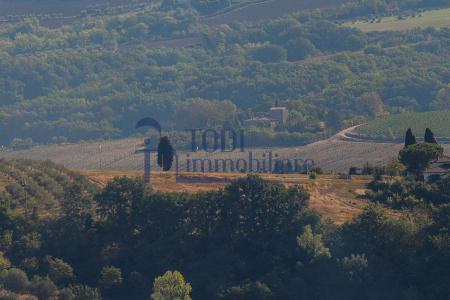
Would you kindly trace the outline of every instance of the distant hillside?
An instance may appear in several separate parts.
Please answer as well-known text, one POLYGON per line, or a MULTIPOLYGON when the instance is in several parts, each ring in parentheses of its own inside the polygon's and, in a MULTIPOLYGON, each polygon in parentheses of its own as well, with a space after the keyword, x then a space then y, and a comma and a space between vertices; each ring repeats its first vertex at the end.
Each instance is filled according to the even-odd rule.
POLYGON ((360 138, 377 140, 402 142, 407 128, 411 128, 416 136, 420 140, 423 136, 426 128, 430 128, 438 139, 441 142, 450 143, 450 113, 449 109, 444 111, 437 111, 417 113, 407 113, 395 115, 391 115, 371 121, 357 128, 355 136, 360 138))
POLYGON ((43 162, 38 162, 27 160, 6 160, 2 159, 0 162, 0 200, 2 205, 14 211, 27 214, 36 213, 41 216, 49 216, 58 210, 66 192, 76 186, 82 191, 89 193, 93 193, 97 187, 87 179, 78 173, 57 165, 49 161, 43 162))
MULTIPOLYGON (((206 1, 194 0, 181 9, 178 1, 152 2, 141 9, 102 15, 88 14, 75 24, 49 30, 34 18, 0 26, 0 145, 17 148, 50 143, 75 143, 92 140, 127 138, 137 133, 133 125, 139 118, 150 116, 158 119, 165 131, 181 131, 186 128, 218 128, 224 126, 252 130, 258 138, 258 147, 297 146, 318 140, 352 124, 366 121, 381 113, 404 111, 430 111, 447 100, 450 32, 424 29, 409 32, 367 33, 338 24, 349 14, 354 17, 372 15, 374 10, 365 10, 362 2, 345 3, 335 10, 302 10, 307 7, 334 5, 341 1, 310 1, 276 0, 238 6, 242 2, 232 1, 232 9, 218 14, 211 18, 225 17, 238 12, 249 18, 254 13, 264 17, 299 11, 303 13, 255 23, 234 23, 237 19, 230 17, 228 26, 205 26, 200 13, 192 8, 206 1), (289 115, 287 123, 269 129, 266 124, 247 122, 264 115, 275 105, 288 107, 289 115)), ((386 0, 383 14, 391 12, 386 0)))

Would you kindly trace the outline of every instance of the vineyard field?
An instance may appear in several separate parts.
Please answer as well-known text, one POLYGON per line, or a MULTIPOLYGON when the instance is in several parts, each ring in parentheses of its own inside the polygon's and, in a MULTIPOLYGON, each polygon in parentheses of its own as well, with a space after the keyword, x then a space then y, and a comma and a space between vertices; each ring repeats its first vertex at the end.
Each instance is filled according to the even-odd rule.
POLYGON ((356 128, 356 134, 361 138, 388 141, 395 141, 402 142, 406 129, 411 128, 419 141, 423 136, 426 128, 431 128, 439 142, 448 142, 450 139, 450 111, 433 111, 435 112, 412 113, 408 113, 386 116, 372 121, 356 128))
POLYGON ((367 20, 345 23, 346 26, 355 27, 365 32, 376 31, 397 31, 408 30, 419 27, 423 28, 428 27, 434 27, 438 28, 445 27, 450 27, 450 8, 444 8, 446 9, 431 10, 423 12, 419 14, 402 17, 393 16, 381 18, 381 19, 367 21, 367 20))
MULTIPOLYGON (((367 162, 374 165, 386 163, 397 157, 401 145, 394 144, 364 143, 356 143, 331 139, 299 147, 263 149, 247 149, 243 152, 224 153, 220 152, 210 153, 201 152, 191 153, 178 151, 180 171, 185 171, 187 154, 192 159, 198 158, 205 159, 232 159, 236 161, 240 159, 247 159, 251 150, 254 159, 261 159, 263 154, 270 151, 280 159, 293 159, 314 160, 314 166, 336 172, 347 172, 351 166, 362 166, 367 162)), ((0 157, 8 159, 28 159, 45 161, 50 160, 56 163, 72 169, 134 170, 143 170, 143 155, 135 152, 136 146, 143 142, 138 139, 123 139, 109 141, 60 145, 39 146, 27 150, 7 151, 0 151, 0 157)), ((157 171, 156 162, 156 154, 151 154, 153 170, 157 171)))
POLYGON ((64 195, 66 191, 76 185, 89 193, 93 193, 97 190, 98 186, 77 172, 69 170, 65 168, 48 161, 44 162, 38 162, 27 160, 2 160, 0 164, 0 200, 2 206, 16 212, 28 214, 36 213, 40 216, 50 216, 57 212, 60 206, 60 200, 64 199, 64 195))

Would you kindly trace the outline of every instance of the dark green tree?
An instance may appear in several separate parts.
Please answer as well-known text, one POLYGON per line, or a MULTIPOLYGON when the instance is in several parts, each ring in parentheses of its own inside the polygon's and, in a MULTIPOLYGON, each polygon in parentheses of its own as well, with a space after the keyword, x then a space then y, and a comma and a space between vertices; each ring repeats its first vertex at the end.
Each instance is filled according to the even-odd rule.
POLYGON ((56 294, 57 290, 57 289, 56 285, 52 282, 52 280, 47 277, 43 277, 35 276, 32 280, 28 288, 30 292, 34 295, 38 297, 38 299, 49 299, 56 294))
POLYGON ((2 275, 1 282, 4 288, 11 291, 15 292, 19 292, 18 293, 23 291, 28 287, 29 283, 28 277, 27 277, 26 273, 19 269, 13 268, 6 271, 2 275))
POLYGON ((172 146, 167 136, 163 136, 160 140, 157 151, 157 161, 159 166, 165 171, 166 171, 170 170, 172 166, 173 160, 175 154, 175 150, 172 146))
POLYGON ((424 138, 424 142, 427 143, 432 143, 437 144, 437 142, 434 136, 434 133, 430 130, 432 129, 426 128, 424 138))
POLYGON ((256 60, 260 61, 264 63, 271 63, 280 62, 287 59, 287 51, 282 47, 277 45, 267 44, 266 44, 259 47, 254 48, 249 51, 252 58, 256 60))
POLYGON ((133 223, 133 212, 138 211, 137 207, 140 207, 145 195, 145 189, 144 182, 141 180, 124 177, 117 177, 110 181, 101 193, 95 196, 95 199, 97 203, 97 210, 99 215, 111 230, 131 230, 133 223))
POLYGON ((66 262, 61 259, 58 258, 48 257, 47 260, 49 266, 49 270, 48 274, 52 281, 58 284, 63 284, 69 282, 73 279, 75 278, 74 271, 73 273, 73 268, 66 262))
POLYGON ((103 288, 112 288, 112 287, 121 285, 123 281, 122 273, 120 269, 116 267, 112 266, 103 267, 103 268, 101 272, 101 275, 99 283, 103 288))
POLYGON ((411 128, 408 128, 407 132, 406 130, 405 140, 404 148, 405 146, 405 148, 411 145, 416 144, 416 140, 415 136, 412 132, 411 128))
POLYGON ((399 161, 403 163, 407 168, 409 172, 415 175, 417 180, 421 179, 423 170, 427 167, 432 160, 442 156, 443 152, 443 148, 437 144, 431 143, 422 143, 418 144, 412 145, 400 151, 399 156, 399 161))

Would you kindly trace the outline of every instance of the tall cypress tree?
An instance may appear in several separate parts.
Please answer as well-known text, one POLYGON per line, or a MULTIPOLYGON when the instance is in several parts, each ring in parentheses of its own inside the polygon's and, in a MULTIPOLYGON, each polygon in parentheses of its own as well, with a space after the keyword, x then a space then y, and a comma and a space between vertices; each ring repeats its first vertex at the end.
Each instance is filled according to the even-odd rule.
POLYGON ((434 136, 434 133, 430 130, 432 129, 426 128, 424 138, 424 142, 427 143, 432 143, 437 144, 437 142, 434 136))
POLYGON ((160 142, 158 146, 157 161, 159 166, 163 168, 163 171, 167 171, 171 169, 175 152, 175 150, 170 143, 170 142, 167 136, 163 136, 165 137, 161 137, 160 142))
POLYGON ((416 139, 413 133, 412 132, 411 128, 408 128, 407 132, 406 130, 405 141, 405 148, 411 145, 416 144, 416 139))

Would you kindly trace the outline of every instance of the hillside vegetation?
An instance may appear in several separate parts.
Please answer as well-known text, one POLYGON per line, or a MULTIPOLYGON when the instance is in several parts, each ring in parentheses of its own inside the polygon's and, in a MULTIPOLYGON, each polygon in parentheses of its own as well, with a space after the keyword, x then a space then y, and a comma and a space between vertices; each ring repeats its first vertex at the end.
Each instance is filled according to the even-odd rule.
MULTIPOLYGON (((267 146, 296 146, 306 144, 324 136, 320 123, 325 122, 329 133, 355 122, 362 122, 387 112, 438 110, 447 104, 447 96, 450 30, 427 29, 404 32, 365 33, 353 28, 337 25, 343 17, 373 14, 361 3, 341 6, 333 14, 326 10, 310 11, 284 18, 253 24, 235 23, 218 26, 206 26, 201 21, 201 13, 193 6, 184 7, 169 2, 121 13, 85 17, 75 24, 53 29, 42 26, 36 18, 0 26, 0 131, 0 143, 5 145, 55 143, 108 138, 121 138, 133 135, 135 121, 144 116, 156 116, 166 130, 180 130, 191 127, 243 127, 244 121, 256 113, 266 111, 273 105, 285 105, 290 109, 289 123, 272 130, 260 130, 260 141, 270 141, 267 146), (195 39, 188 47, 156 48, 154 42, 195 39), (232 113, 225 119, 219 113, 226 105, 232 113), (178 115, 197 115, 196 122, 178 115)), ((392 10, 387 4, 382 13, 388 13, 392 10)))

